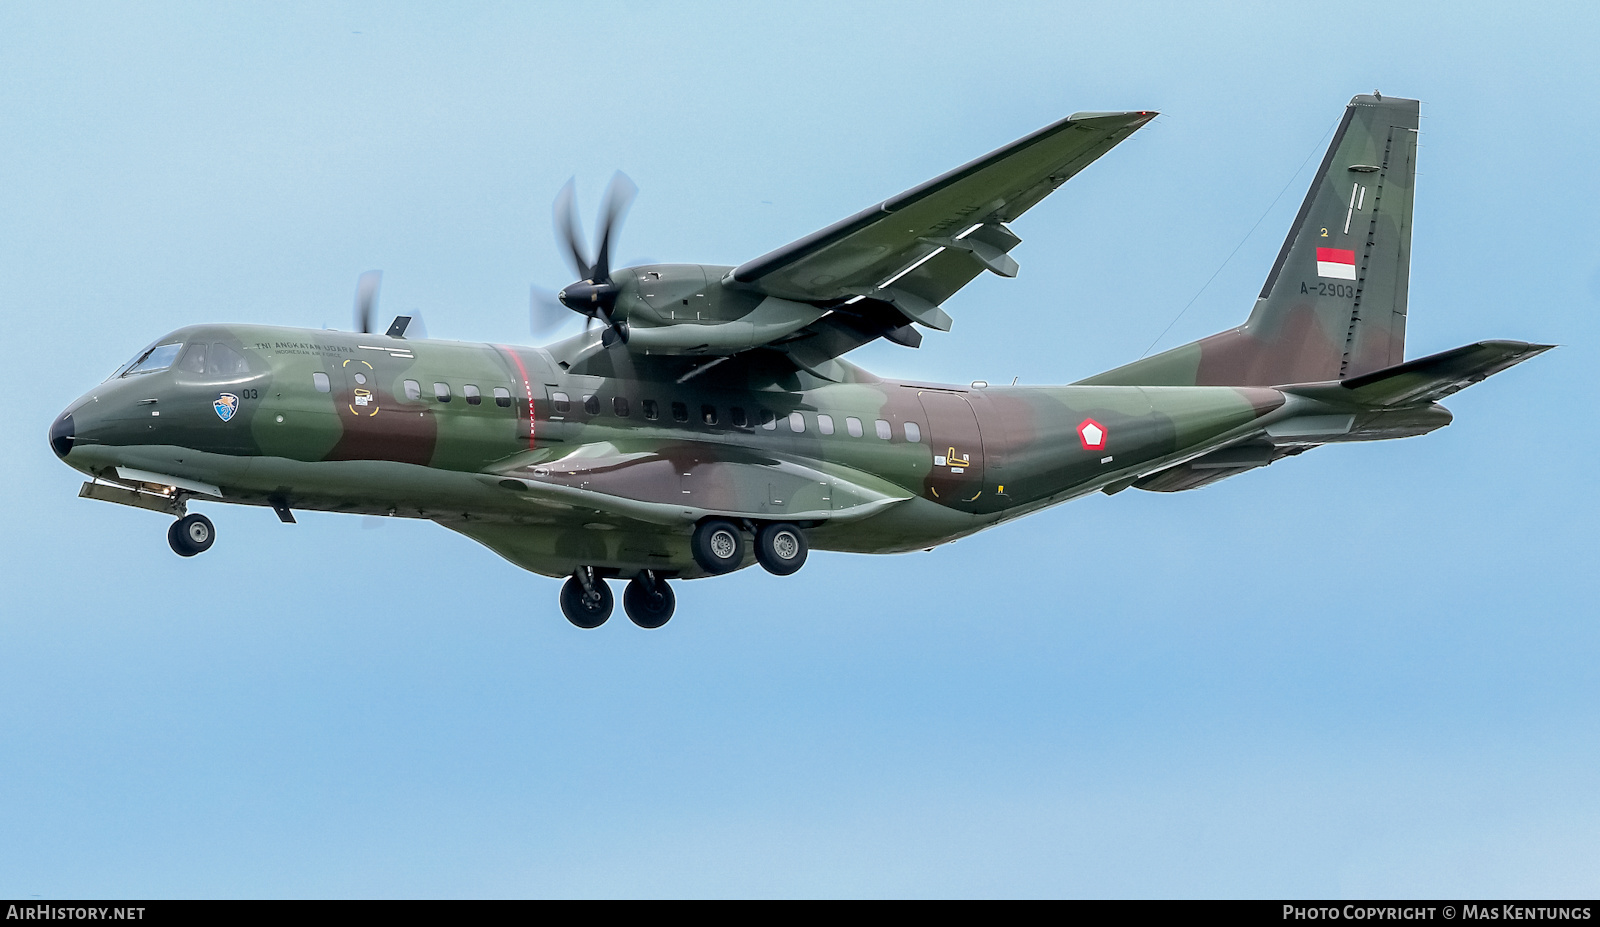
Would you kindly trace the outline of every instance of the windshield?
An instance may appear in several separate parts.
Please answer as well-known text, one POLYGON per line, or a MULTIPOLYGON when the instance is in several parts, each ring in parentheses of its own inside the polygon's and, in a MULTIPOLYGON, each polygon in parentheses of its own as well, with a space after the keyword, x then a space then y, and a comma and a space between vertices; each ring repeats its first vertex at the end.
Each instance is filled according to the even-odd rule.
POLYGON ((190 343, 183 351, 176 364, 178 370, 211 378, 234 378, 248 375, 250 371, 246 358, 224 343, 197 343, 190 343))
POLYGON ((173 364, 182 346, 181 342, 173 342, 152 347, 139 356, 119 374, 123 377, 153 372, 166 369, 173 364))

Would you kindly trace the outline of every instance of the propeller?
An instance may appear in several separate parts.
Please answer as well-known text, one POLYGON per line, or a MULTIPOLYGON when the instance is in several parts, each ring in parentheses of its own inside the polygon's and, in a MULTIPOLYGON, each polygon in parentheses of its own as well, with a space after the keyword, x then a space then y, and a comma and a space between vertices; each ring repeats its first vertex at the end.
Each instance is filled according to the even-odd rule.
POLYGON ((555 292, 543 289, 536 285, 530 287, 530 330, 535 337, 547 336, 572 319, 571 315, 565 305, 560 302, 555 292))
POLYGON ((379 287, 381 282, 381 271, 373 270, 362 274, 359 279, 354 311, 354 320, 355 330, 369 335, 372 330, 371 324, 376 306, 379 287))
MULTIPOLYGON (((556 294, 556 300, 566 307, 606 326, 607 330, 601 340, 608 346, 617 341, 626 342, 628 338, 627 326, 612 316, 621 287, 612 280, 610 261, 611 248, 619 225, 637 191, 637 187, 622 173, 617 172, 609 185, 600 218, 596 255, 592 262, 588 259, 576 215, 574 183, 571 179, 562 189, 554 204, 554 220, 557 235, 566 246, 579 281, 569 285, 556 294)), ((536 291, 533 312, 537 325, 538 303, 536 291)))

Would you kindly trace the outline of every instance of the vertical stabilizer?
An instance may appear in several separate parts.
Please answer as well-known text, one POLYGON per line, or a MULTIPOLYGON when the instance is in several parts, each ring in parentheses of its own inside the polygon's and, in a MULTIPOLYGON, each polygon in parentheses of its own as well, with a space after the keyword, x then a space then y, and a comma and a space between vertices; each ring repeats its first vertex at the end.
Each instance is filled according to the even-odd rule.
POLYGON ((1415 100, 1359 95, 1351 101, 1246 324, 1083 381, 1090 384, 1263 386, 1345 379, 1403 362, 1419 106, 1415 100))

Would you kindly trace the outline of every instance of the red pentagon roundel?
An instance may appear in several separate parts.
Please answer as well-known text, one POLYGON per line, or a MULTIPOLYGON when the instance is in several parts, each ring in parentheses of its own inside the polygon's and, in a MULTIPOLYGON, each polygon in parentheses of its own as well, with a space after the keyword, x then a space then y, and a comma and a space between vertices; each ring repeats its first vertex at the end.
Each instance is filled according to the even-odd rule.
POLYGON ((1084 421, 1076 428, 1083 446, 1085 450, 1105 450, 1107 433, 1105 427, 1090 417, 1084 421))

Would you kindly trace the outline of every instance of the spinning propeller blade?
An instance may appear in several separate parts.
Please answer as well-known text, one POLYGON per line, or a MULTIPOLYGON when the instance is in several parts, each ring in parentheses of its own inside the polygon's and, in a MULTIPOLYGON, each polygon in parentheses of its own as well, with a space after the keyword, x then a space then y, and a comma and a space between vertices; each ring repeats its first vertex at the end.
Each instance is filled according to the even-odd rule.
POLYGON ((354 310, 354 320, 355 330, 362 333, 371 333, 372 329, 371 325, 376 305, 379 287, 381 282, 381 271, 373 270, 363 273, 359 278, 354 310))
MULTIPOLYGON (((592 263, 587 256, 576 214, 574 184, 571 179, 563 187, 554 203, 553 216, 556 233, 566 247, 580 280, 557 293, 556 300, 566 307, 606 326, 610 333, 605 343, 626 342, 628 335, 626 324, 613 319, 612 314, 620 288, 611 278, 610 253, 619 228, 638 188, 619 171, 609 185, 600 219, 596 256, 592 263)), ((531 310, 531 319, 537 333, 540 323, 539 299, 536 289, 531 310)))
POLYGON ((535 285, 530 287, 530 330, 535 337, 544 337, 560 328, 573 318, 567 309, 558 299, 556 293, 546 290, 535 285))

